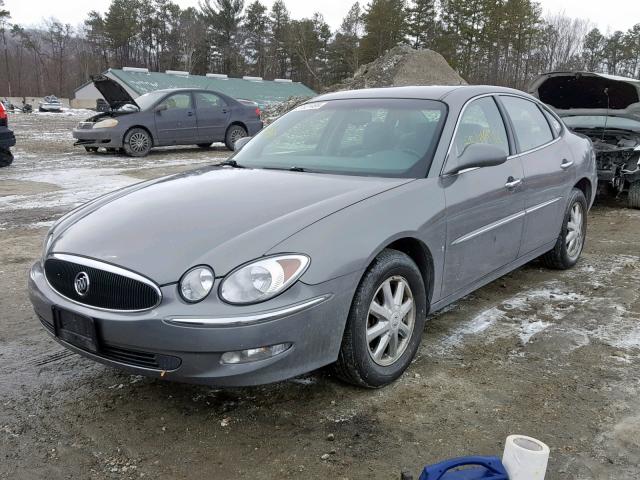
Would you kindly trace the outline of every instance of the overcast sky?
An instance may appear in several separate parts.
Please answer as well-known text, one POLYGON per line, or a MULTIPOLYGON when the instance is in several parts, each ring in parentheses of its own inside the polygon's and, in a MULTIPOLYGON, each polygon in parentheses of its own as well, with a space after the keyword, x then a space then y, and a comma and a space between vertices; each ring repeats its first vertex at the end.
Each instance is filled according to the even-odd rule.
MULTIPOLYGON (((626 30, 636 23, 640 23, 640 3, 634 0, 541 0, 541 3, 547 12, 556 13, 563 10, 570 16, 589 19, 604 32, 616 30, 626 30)), ((39 24, 43 18, 55 17, 65 23, 69 23, 75 26, 83 21, 90 10, 106 11, 111 0, 5 0, 5 6, 11 13, 13 22, 25 25, 39 24)), ((316 11, 320 11, 333 29, 337 28, 352 3, 348 0, 324 0, 320 2, 305 0, 284 0, 295 19, 310 16, 316 11)), ((198 0, 173 0, 184 8, 198 5, 198 0)), ((274 0, 262 0, 265 5, 271 6, 274 0)), ((245 0, 245 5, 249 4, 252 0, 245 0)), ((362 5, 367 0, 361 0, 362 5)))

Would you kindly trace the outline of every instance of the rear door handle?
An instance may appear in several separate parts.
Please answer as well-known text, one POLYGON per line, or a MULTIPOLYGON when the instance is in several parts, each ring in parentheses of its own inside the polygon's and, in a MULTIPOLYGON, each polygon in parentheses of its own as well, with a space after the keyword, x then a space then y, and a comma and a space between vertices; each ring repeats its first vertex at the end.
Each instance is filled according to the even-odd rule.
POLYGON ((187 111, 187 115, 190 117, 194 115, 194 112, 193 111, 189 111, 188 113, 187 111))
POLYGON ((563 160, 560 166, 561 166, 562 169, 565 170, 571 167, 574 163, 573 161, 568 161, 567 159, 563 159, 563 160))
POLYGON ((505 188, 512 190, 516 188, 522 183, 522 179, 514 179, 513 177, 509 177, 507 181, 507 183, 505 183, 505 188))

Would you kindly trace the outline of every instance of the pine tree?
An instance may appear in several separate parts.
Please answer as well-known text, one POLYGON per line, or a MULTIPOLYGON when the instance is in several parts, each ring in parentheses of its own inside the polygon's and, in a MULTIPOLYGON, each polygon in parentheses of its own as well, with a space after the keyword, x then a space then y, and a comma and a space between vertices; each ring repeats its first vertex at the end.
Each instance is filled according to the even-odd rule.
POLYGON ((360 38, 362 27, 362 14, 360 5, 357 1, 352 6, 347 14, 344 18, 340 27, 330 47, 331 69, 331 81, 336 82, 352 75, 359 68, 360 62, 360 38))
POLYGON ((212 50, 212 64, 223 72, 229 74, 234 74, 239 73, 242 69, 242 58, 240 54, 239 29, 243 19, 242 12, 244 8, 244 0, 214 0, 215 4, 211 6, 211 0, 204 0, 200 7, 210 27, 210 34, 212 50))
POLYGON ((290 64, 290 56, 288 40, 289 33, 290 15, 283 0, 276 0, 272 6, 270 17, 272 34, 269 49, 272 62, 270 69, 274 77, 287 78, 290 64))
POLYGON ((370 62, 382 55, 391 48, 405 41, 405 36, 407 29, 407 14, 405 0, 373 0, 366 8, 363 16, 365 33, 361 43, 362 57, 363 63, 370 62))
POLYGON ((252 73, 261 76, 265 76, 267 64, 267 44, 270 31, 270 23, 267 14, 267 9, 259 0, 255 0, 247 9, 244 27, 246 38, 245 48, 247 57, 252 61, 252 73))
POLYGON ((408 34, 412 41, 413 48, 420 48, 431 47, 436 33, 436 7, 435 0, 414 0, 408 10, 408 34))

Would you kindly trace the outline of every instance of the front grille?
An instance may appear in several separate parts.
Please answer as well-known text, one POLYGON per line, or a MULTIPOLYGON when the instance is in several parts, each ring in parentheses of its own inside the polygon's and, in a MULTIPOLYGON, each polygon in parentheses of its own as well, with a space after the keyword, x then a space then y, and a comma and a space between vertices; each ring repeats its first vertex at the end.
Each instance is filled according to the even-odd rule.
MULTIPOLYGON (((131 311, 147 310, 156 306, 161 301, 159 289, 151 284, 120 274, 107 270, 108 266, 103 269, 53 257, 46 260, 45 265, 45 275, 52 288, 65 297, 73 301, 90 306, 108 310, 131 311), (76 289, 76 278, 82 272, 87 274, 89 281, 89 286, 85 296, 80 295, 76 289)), ((132 273, 132 277, 140 278, 140 276, 132 273)), ((114 269, 120 272, 127 273, 121 269, 114 269)))
POLYGON ((98 354, 103 357, 112 360, 122 363, 146 368, 162 370, 175 370, 180 366, 181 362, 180 358, 167 355, 138 351, 107 345, 102 345, 98 354))
MULTIPOLYGON (((97 355, 106 359, 133 366, 151 369, 162 370, 176 370, 181 364, 181 358, 173 356, 140 351, 109 345, 101 342, 97 353, 89 352, 93 355, 97 355)), ((41 323, 51 334, 55 335, 55 327, 43 318, 39 316, 41 323)))

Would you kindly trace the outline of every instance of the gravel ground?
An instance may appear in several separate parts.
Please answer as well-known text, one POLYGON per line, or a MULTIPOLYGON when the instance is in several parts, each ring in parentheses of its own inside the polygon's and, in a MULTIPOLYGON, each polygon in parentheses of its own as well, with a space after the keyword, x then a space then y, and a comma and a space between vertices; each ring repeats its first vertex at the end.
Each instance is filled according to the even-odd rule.
POLYGON ((579 265, 572 271, 554 272, 531 263, 429 318, 419 356, 403 378, 388 388, 372 392, 345 386, 323 371, 272 386, 226 390, 169 383, 125 374, 65 351, 47 336, 32 312, 25 289, 28 268, 39 255, 47 226, 68 209, 103 192, 149 178, 220 160, 229 154, 222 148, 205 151, 191 148, 165 149, 140 160, 105 154, 90 155, 73 146, 69 131, 82 115, 14 115, 9 119, 18 137, 14 166, 0 170, 0 360, 0 479, 115 478, 305 478, 395 479, 403 468, 417 473, 422 465, 455 456, 474 454, 501 454, 505 437, 514 432, 538 437, 552 447, 548 479, 640 479, 640 288, 640 212, 619 208, 614 204, 596 206, 591 213, 587 248, 579 265))

